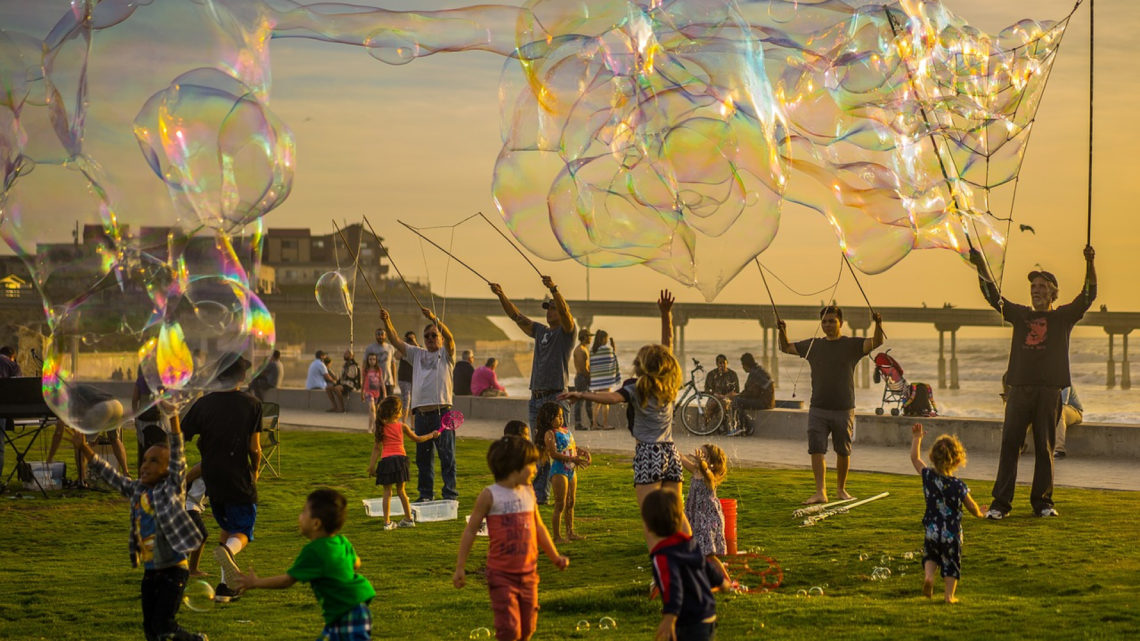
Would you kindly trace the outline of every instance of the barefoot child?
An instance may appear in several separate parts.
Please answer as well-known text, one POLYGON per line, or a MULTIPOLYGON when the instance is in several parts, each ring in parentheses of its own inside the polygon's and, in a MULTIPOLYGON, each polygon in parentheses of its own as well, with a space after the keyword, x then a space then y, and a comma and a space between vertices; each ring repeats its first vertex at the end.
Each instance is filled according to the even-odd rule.
MULTIPOLYGON (((649 493, 662 488, 670 490, 680 495, 683 475, 681 458, 672 438, 672 421, 674 402, 682 382, 681 369, 671 350, 672 338, 672 322, 671 309, 674 299, 667 290, 663 290, 658 301, 661 318, 662 344, 645 345, 639 351, 634 363, 636 379, 615 392, 569 392, 559 397, 573 401, 587 400, 603 404, 629 403, 627 413, 632 415, 630 430, 637 441, 633 460, 635 489, 639 505, 649 493)), ((689 532, 687 518, 684 531, 689 532)), ((646 529, 647 542, 650 535, 646 529)))
POLYGON ((559 403, 549 402, 541 406, 536 417, 546 455, 552 460, 550 468, 550 485, 554 494, 554 504, 552 526, 555 543, 560 543, 572 540, 581 540, 585 537, 574 532, 574 507, 576 499, 577 476, 576 469, 588 467, 591 455, 585 449, 577 447, 573 436, 566 424, 566 412, 559 403), (565 523, 566 537, 561 537, 561 523, 565 523))
POLYGON ((723 450, 715 444, 708 443, 696 449, 692 455, 682 456, 682 466, 692 474, 688 499, 685 503, 685 515, 691 525, 693 538, 706 559, 728 578, 727 572, 717 555, 726 555, 725 524, 724 513, 717 495, 717 488, 727 475, 727 458, 723 450))
POLYGON ((398 421, 403 411, 401 398, 397 396, 388 396, 381 401, 377 410, 377 426, 374 445, 368 471, 369 476, 376 475, 376 484, 384 486, 382 503, 384 516, 384 530, 390 530, 399 527, 414 527, 409 501, 404 486, 410 478, 408 461, 404 445, 405 436, 419 444, 439 437, 440 431, 434 431, 421 436, 414 433, 409 426, 398 421), (397 524, 390 521, 390 502, 394 485, 406 517, 397 524))
POLYGON ((671 490, 659 489, 647 494, 641 505, 641 516, 649 535, 650 557, 656 586, 660 592, 663 604, 662 618, 654 637, 655 641, 706 641, 713 638, 716 625, 716 604, 712 588, 730 589, 730 585, 718 567, 709 563, 694 541, 683 529, 686 524, 680 496, 671 490))
POLYGON ((144 573, 141 586, 143 626, 147 641, 172 639, 176 641, 207 641, 206 635, 191 633, 181 628, 176 620, 189 574, 187 557, 204 542, 203 534, 186 511, 184 503, 184 488, 186 463, 179 417, 172 407, 163 406, 162 410, 169 415, 169 445, 161 444, 148 447, 139 468, 139 479, 134 481, 115 471, 90 448, 86 435, 76 431, 72 435, 73 445, 90 464, 90 470, 129 499, 131 516, 130 553, 132 566, 144 565, 144 573))
POLYGON ((538 588, 537 555, 540 547, 557 568, 564 570, 569 565, 569 559, 559 554, 538 512, 536 499, 531 483, 535 475, 539 452, 533 444, 519 437, 505 436, 491 444, 487 456, 487 461, 496 482, 483 490, 477 498, 471 517, 461 539, 453 580, 455 588, 463 588, 466 582, 466 562, 481 522, 486 518, 490 539, 487 561, 486 579, 489 588, 497 640, 502 641, 525 641, 531 638, 536 629, 538 609, 538 588))
POLYGON ((961 514, 964 505, 975 517, 982 518, 986 508, 977 506, 965 483, 952 474, 966 464, 966 451, 955 436, 941 435, 931 448, 930 455, 933 467, 926 467, 920 456, 921 443, 924 433, 922 424, 916 422, 912 428, 911 462, 921 475, 926 505, 923 521, 925 536, 923 560, 925 572, 923 592, 927 598, 932 597, 935 567, 940 567, 945 583, 945 602, 956 603, 955 593, 960 574, 962 533, 961 514))
POLYGON ((239 573, 235 582, 240 590, 249 590, 257 588, 282 589, 291 587, 298 581, 309 583, 321 608, 325 625, 319 638, 331 641, 368 641, 371 637, 371 617, 368 605, 376 593, 369 581, 357 572, 361 563, 348 539, 338 533, 343 526, 346 516, 346 498, 338 492, 330 489, 318 489, 309 494, 298 520, 299 532, 309 540, 285 574, 269 577, 258 577, 252 568, 246 573, 239 573))

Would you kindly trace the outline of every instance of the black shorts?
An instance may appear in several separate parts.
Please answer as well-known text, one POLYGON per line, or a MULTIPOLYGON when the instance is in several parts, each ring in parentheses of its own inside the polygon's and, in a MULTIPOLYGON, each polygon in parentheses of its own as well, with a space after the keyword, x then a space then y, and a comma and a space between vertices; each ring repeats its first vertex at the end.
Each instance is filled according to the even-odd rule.
POLYGON ((379 463, 377 471, 376 479, 376 485, 390 485, 404 483, 408 482, 410 477, 409 464, 408 459, 406 455, 395 455, 382 458, 379 463))

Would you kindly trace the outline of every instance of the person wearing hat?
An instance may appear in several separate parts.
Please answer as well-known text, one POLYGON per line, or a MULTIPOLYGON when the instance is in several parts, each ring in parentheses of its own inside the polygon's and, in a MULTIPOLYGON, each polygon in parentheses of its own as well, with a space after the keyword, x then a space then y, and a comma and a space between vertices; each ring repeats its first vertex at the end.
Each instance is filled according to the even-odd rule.
POLYGON ((1063 389, 1071 386, 1068 346, 1072 329, 1095 300, 1097 289, 1093 247, 1085 246, 1086 273, 1083 288, 1070 303, 1054 308, 1059 292, 1058 279, 1051 273, 1042 269, 1029 272, 1031 306, 1014 304, 1003 297, 990 275, 983 256, 976 250, 970 249, 970 261, 977 267, 981 289, 987 301, 1014 328, 1006 377, 1008 386, 998 469, 986 518, 996 521, 1004 518, 1012 508, 1020 449, 1027 430, 1032 425, 1035 463, 1030 499, 1034 513, 1041 517, 1060 516, 1053 503, 1053 454, 1063 389))
POLYGON ((240 389, 251 362, 237 354, 223 356, 222 362, 231 362, 216 378, 223 390, 207 394, 194 403, 182 421, 182 433, 187 444, 197 437, 197 446, 201 456, 202 476, 211 505, 211 510, 220 530, 219 546, 213 552, 221 567, 221 582, 215 589, 215 601, 225 603, 238 599, 240 592, 230 587, 238 572, 235 556, 244 549, 253 538, 258 503, 257 484, 261 463, 260 433, 262 422, 262 404, 256 397, 240 389))
MULTIPOLYGON (((530 382, 531 397, 528 407, 528 423, 532 428, 536 424, 538 409, 547 402, 558 402, 558 397, 566 391, 569 374, 569 365, 571 354, 576 345, 577 327, 568 305, 550 276, 542 276, 543 285, 548 289, 550 297, 541 304, 546 313, 547 326, 533 321, 521 313, 507 297, 498 283, 490 283, 490 289, 499 299, 505 313, 526 334, 536 340, 530 382)), ((548 490, 546 474, 540 467, 534 481, 534 488, 539 504, 545 504, 548 490)), ((542 467, 549 467, 547 462, 542 467)))

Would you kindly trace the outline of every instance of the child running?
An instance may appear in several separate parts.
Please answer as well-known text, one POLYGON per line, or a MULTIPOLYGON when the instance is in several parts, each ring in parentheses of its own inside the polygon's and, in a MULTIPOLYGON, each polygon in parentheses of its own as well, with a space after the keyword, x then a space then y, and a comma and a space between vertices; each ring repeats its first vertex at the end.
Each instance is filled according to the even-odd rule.
POLYGON ((403 411, 403 403, 399 396, 388 396, 381 401, 377 409, 377 425, 374 444, 368 470, 369 477, 375 475, 377 485, 384 485, 382 503, 384 518, 384 530, 391 530, 397 527, 414 527, 415 523, 411 518, 410 504, 404 487, 410 478, 408 459, 404 446, 404 436, 408 437, 417 443, 422 443, 439 437, 441 432, 435 431, 422 435, 415 434, 409 426, 399 421, 403 411), (394 485, 405 516, 398 524, 390 521, 390 502, 394 485))
POLYGON ((486 459, 496 482, 483 490, 477 497, 471 517, 461 538, 453 580, 455 588, 462 588, 466 583, 466 561, 482 521, 486 518, 490 539, 486 568, 486 579, 490 594, 497 640, 502 641, 525 641, 530 639, 536 630, 538 609, 538 587, 537 556, 539 547, 559 569, 564 570, 569 564, 569 558, 560 555, 539 514, 532 483, 539 457, 538 449, 530 442, 516 436, 504 436, 490 445, 486 459))
POLYGON ((955 593, 960 576, 962 535, 961 516, 963 505, 976 517, 983 518, 986 506, 979 507, 970 494, 966 484, 954 476, 954 472, 966 464, 966 451, 955 436, 945 434, 937 438, 929 453, 934 468, 924 466, 920 453, 924 431, 921 423, 915 423, 912 428, 911 462, 921 475, 926 506, 923 522, 925 534, 923 561, 925 572, 923 594, 928 598, 932 598, 935 568, 940 566, 945 583, 945 603, 958 603, 955 593))
MULTIPOLYGON (((575 401, 586 400, 609 405, 624 402, 628 404, 627 415, 631 416, 630 429, 637 442, 633 461, 635 489, 639 506, 649 493, 662 488, 670 490, 680 495, 683 476, 681 458, 672 438, 673 405, 682 382, 681 368, 672 353, 672 322, 671 309, 674 299, 668 290, 662 290, 658 302, 661 319, 662 344, 645 345, 639 351, 634 363, 636 378, 615 392, 569 392, 559 397, 575 401)), ((688 519, 684 519, 685 531, 689 532, 688 519)), ((647 542, 651 533, 646 529, 647 542)))
POLYGON ((696 449, 691 456, 682 456, 682 466, 691 473, 691 483, 688 498, 685 504, 685 515, 691 525, 693 538, 706 559, 728 579, 728 572, 717 556, 727 554, 725 534, 725 516, 716 490, 727 474, 727 458, 723 450, 715 444, 707 443, 696 449))
POLYGON ((132 568, 143 563, 144 573, 141 585, 141 602, 145 637, 147 641, 208 641, 205 634, 188 632, 178 625, 176 618, 189 576, 188 556, 202 545, 204 534, 185 510, 184 495, 186 463, 179 417, 172 407, 164 404, 161 408, 170 424, 169 445, 157 444, 148 448, 139 467, 139 479, 134 481, 113 469, 90 448, 86 435, 77 431, 72 434, 73 446, 90 464, 90 471, 129 499, 131 520, 129 546, 132 568))
POLYGON ((361 398, 362 402, 368 410, 369 416, 369 432, 374 434, 377 425, 376 418, 377 405, 385 395, 386 386, 388 382, 384 372, 379 363, 379 355, 375 352, 368 352, 366 357, 361 388, 361 398))
POLYGON ((655 641, 707 641, 714 638, 716 623, 716 603, 713 593, 714 588, 730 589, 730 585, 717 566, 710 564, 690 536, 683 530, 687 525, 679 494, 667 489, 659 489, 647 494, 641 505, 641 516, 649 534, 650 556, 656 587, 660 592, 663 605, 662 618, 654 637, 655 641))
POLYGON ((554 494, 554 504, 552 522, 552 527, 555 543, 561 543, 573 540, 582 540, 586 537, 574 532, 574 507, 576 500, 577 477, 576 469, 588 467, 590 461, 589 452, 583 448, 578 448, 573 435, 566 424, 566 414, 564 408, 557 402, 547 402, 540 407, 536 417, 540 438, 539 442, 543 444, 545 453, 552 461, 550 467, 550 484, 554 494), (561 536, 561 524, 565 525, 565 537, 561 536))
POLYGON ((371 615, 368 606, 376 594, 370 582, 357 572, 361 562, 349 540, 339 533, 346 519, 346 499, 340 492, 330 489, 318 489, 309 494, 298 520, 299 532, 309 540, 285 574, 264 578, 258 577, 252 568, 246 573, 239 573, 235 582, 239 589, 250 590, 255 588, 282 589, 292 587, 297 581, 308 582, 320 606, 325 623, 320 639, 330 641, 367 641, 371 639, 371 615))

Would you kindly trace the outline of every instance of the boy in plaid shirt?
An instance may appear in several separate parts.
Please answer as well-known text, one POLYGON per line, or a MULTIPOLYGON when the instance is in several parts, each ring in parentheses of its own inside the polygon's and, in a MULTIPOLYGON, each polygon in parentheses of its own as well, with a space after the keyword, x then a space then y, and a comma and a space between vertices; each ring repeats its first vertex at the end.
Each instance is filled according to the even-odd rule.
POLYGON ((87 442, 85 434, 73 432, 73 445, 90 463, 90 470, 130 500, 131 527, 129 545, 132 567, 145 566, 141 589, 144 631, 147 641, 208 641, 205 634, 187 632, 177 624, 176 616, 183 599, 183 592, 189 576, 188 555, 203 542, 204 534, 186 512, 184 503, 186 462, 183 452, 183 442, 178 415, 164 406, 170 426, 169 444, 154 445, 147 449, 139 467, 139 479, 135 481, 119 473, 93 452, 87 442))

